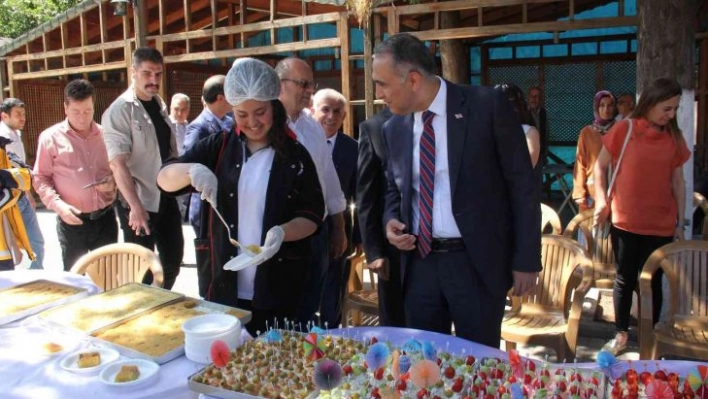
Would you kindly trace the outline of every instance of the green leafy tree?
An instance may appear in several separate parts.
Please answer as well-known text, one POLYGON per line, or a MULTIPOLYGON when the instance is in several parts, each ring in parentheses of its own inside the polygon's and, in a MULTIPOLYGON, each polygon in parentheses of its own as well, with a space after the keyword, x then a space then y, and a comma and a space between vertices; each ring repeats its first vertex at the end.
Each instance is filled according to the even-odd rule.
POLYGON ((0 37, 15 38, 49 20, 84 0, 0 0, 0 37))

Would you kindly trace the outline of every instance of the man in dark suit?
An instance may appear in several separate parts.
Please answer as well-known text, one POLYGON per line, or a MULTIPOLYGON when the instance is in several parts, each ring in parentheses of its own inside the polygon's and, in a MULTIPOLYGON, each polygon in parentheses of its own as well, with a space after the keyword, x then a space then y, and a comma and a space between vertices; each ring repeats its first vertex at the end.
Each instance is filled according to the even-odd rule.
POLYGON ((486 87, 461 86, 443 80, 435 75, 435 59, 419 39, 406 33, 393 35, 379 45, 374 52, 373 73, 377 97, 385 101, 394 114, 384 126, 384 138, 388 153, 386 202, 384 216, 388 240, 401 251, 406 326, 449 334, 453 322, 457 336, 494 347, 499 346, 506 294, 511 287, 515 296, 527 292, 535 283, 540 269, 540 218, 539 193, 520 122, 503 94, 486 87))
MULTIPOLYGON (((203 86, 202 99, 205 104, 204 109, 197 118, 192 121, 187 127, 184 143, 184 151, 189 150, 200 140, 205 138, 213 134, 232 130, 234 123, 233 118, 226 114, 231 111, 231 106, 226 100, 224 93, 224 87, 225 75, 214 75, 206 80, 203 86)), ((194 228, 197 239, 202 239, 206 238, 208 226, 202 231, 200 224, 200 214, 202 201, 199 194, 191 194, 189 210, 189 222, 194 228)))
POLYGON ((527 97, 528 108, 533 118, 536 129, 539 131, 541 150, 539 161, 542 166, 547 163, 548 147, 547 114, 546 110, 542 105, 542 93, 540 88, 535 86, 530 89, 529 90, 527 97))
MULTIPOLYGON (((340 130, 347 113, 347 100, 342 94, 332 89, 321 89, 313 97, 312 115, 320 124, 324 130, 328 148, 347 204, 353 204, 355 200, 357 168, 358 142, 340 130)), ((320 317, 322 325, 337 327, 342 321, 342 308, 347 280, 349 273, 349 265, 346 259, 353 246, 360 245, 361 241, 357 225, 352 217, 351 212, 347 209, 344 216, 345 232, 350 248, 337 258, 331 259, 326 273, 320 308, 320 317)))
POLYGON ((405 320, 403 308, 403 295, 400 275, 400 254, 396 248, 389 244, 386 238, 383 224, 384 196, 386 189, 386 178, 385 174, 387 157, 382 134, 383 125, 392 115, 391 111, 387 108, 360 124, 357 193, 356 200, 360 230, 368 267, 378 273, 379 324, 383 326, 392 326, 401 327, 405 326, 405 320))

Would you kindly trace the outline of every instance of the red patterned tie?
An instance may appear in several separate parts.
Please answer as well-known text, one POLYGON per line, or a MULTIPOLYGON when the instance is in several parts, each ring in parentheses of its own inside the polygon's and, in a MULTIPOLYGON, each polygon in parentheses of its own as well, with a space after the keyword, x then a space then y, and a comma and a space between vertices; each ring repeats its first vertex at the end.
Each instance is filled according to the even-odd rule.
POLYGON ((433 208, 433 201, 435 174, 435 133, 432 124, 433 119, 435 115, 433 111, 425 111, 423 114, 423 132, 420 138, 419 149, 419 223, 418 248, 421 258, 425 258, 431 251, 433 218, 432 214, 433 208))

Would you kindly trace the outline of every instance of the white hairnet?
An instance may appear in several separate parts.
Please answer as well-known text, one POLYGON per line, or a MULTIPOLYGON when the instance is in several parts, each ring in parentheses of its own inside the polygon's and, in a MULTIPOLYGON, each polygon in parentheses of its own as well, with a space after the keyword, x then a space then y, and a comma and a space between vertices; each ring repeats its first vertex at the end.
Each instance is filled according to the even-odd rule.
POLYGON ((233 107, 247 100, 270 101, 278 98, 281 90, 280 80, 275 71, 271 66, 264 62, 256 59, 246 57, 235 60, 226 77, 224 87, 224 91, 226 99, 233 107))

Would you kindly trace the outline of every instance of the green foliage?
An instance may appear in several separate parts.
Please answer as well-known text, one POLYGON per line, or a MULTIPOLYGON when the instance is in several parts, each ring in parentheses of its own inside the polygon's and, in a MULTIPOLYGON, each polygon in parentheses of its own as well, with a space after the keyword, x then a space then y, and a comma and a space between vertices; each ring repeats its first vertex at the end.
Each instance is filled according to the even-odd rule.
POLYGON ((49 20, 84 0, 0 0, 0 37, 15 38, 49 20))

